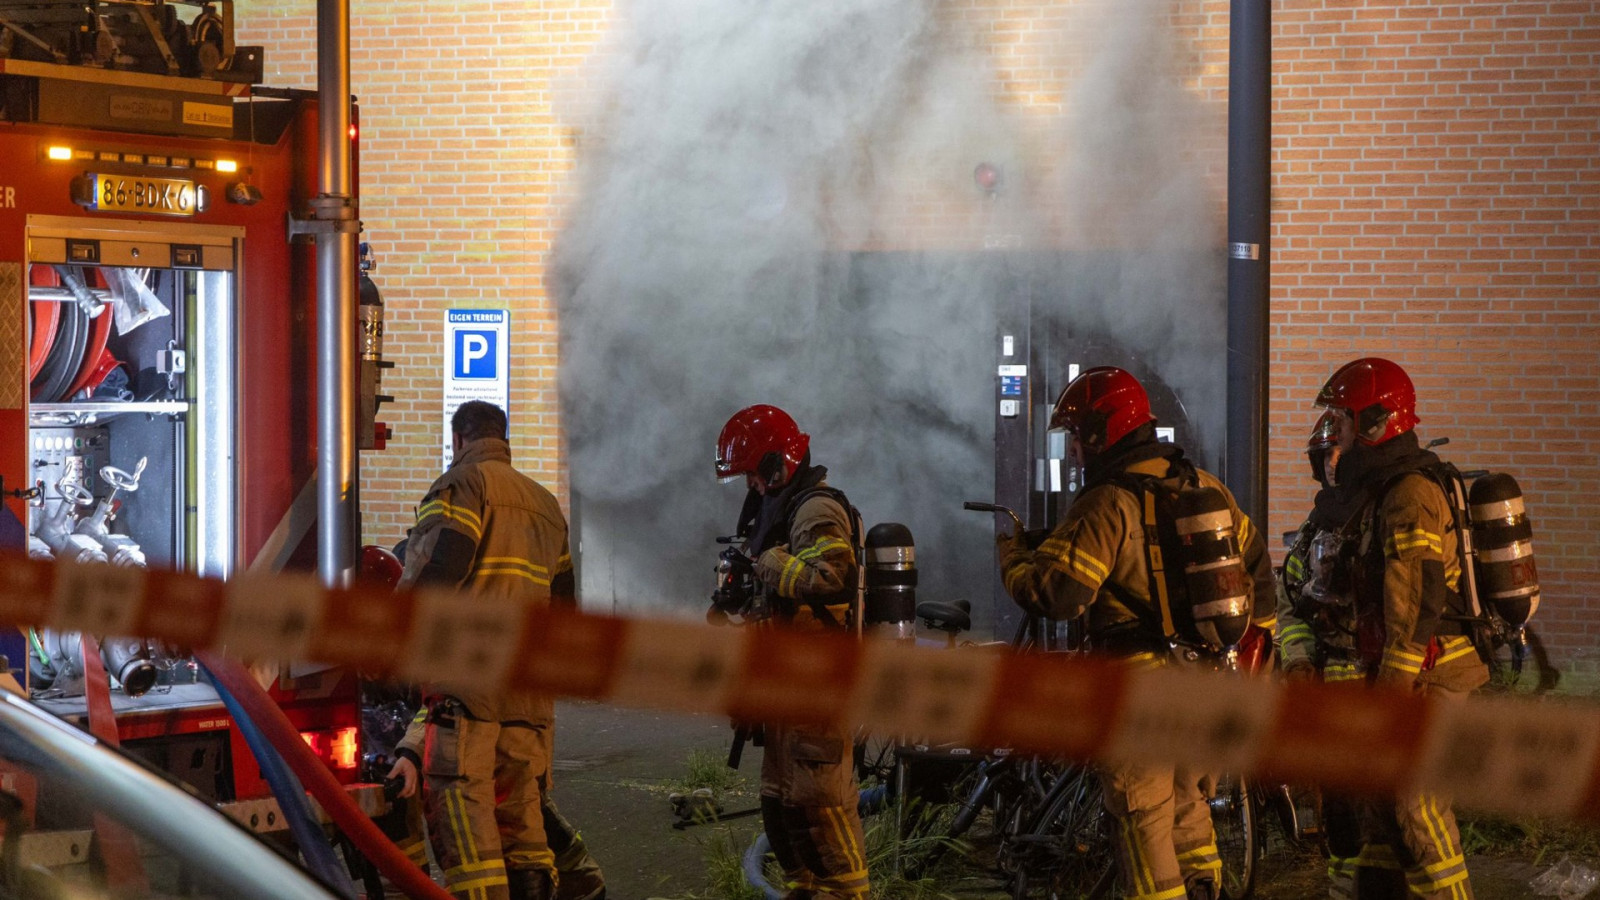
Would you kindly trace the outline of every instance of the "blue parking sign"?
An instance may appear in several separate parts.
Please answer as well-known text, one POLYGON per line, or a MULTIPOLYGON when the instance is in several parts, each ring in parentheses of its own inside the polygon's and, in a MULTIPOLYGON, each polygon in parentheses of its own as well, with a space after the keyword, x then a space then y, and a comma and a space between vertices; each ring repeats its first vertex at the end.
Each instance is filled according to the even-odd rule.
POLYGON ((497 377, 497 332, 489 330, 460 330, 455 332, 455 345, 453 377, 459 379, 493 379, 497 377))

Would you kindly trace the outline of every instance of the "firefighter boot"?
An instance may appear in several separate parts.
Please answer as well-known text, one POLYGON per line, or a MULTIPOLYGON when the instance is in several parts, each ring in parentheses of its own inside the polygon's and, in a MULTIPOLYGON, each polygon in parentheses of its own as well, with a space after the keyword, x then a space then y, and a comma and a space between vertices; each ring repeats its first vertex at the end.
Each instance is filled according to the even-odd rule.
POLYGON ((558 885, 554 900, 605 900, 606 888, 602 870, 588 851, 581 837, 575 835, 573 840, 565 850, 556 854, 556 864, 559 875, 558 885))
POLYGON ((1187 900, 1221 900, 1214 881, 1209 878, 1195 880, 1187 886, 1187 900))
POLYGON ((599 864, 589 852, 583 839, 574 826, 562 816, 551 798, 546 794, 542 799, 543 822, 549 846, 555 855, 554 862, 557 872, 557 887, 554 900, 604 900, 606 893, 604 876, 599 864))
POLYGON ((510 900, 553 900, 555 893, 555 887, 552 875, 549 871, 541 869, 507 868, 506 873, 510 900))

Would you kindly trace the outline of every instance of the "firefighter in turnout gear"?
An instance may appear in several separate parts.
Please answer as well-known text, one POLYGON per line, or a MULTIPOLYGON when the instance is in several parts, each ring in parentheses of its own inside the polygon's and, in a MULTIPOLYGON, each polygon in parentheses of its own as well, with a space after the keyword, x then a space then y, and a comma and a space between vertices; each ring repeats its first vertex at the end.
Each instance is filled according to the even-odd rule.
MULTIPOLYGON (((1116 655, 1133 667, 1189 664, 1190 654, 1174 651, 1174 635, 1168 631, 1167 582, 1152 560, 1151 543, 1155 525, 1147 515, 1141 484, 1215 489, 1224 502, 1242 557, 1240 617, 1270 633, 1275 624, 1273 580, 1264 542, 1217 478, 1192 466, 1179 446, 1158 442, 1146 390, 1130 373, 1110 366, 1087 369, 1064 389, 1054 408, 1049 428, 1068 432, 1070 455, 1084 467, 1083 486, 1050 537, 1031 551, 1021 535, 1001 535, 1002 573, 1008 592, 1027 613, 1065 621, 1086 613, 1089 639, 1096 651, 1116 655)), ((1122 895, 1129 900, 1213 900, 1220 895, 1220 862, 1207 801, 1215 776, 1183 765, 1111 764, 1101 769, 1105 808, 1114 818, 1114 842, 1122 895)))
MULTIPOLYGON (((1462 698, 1489 678, 1463 620, 1467 612, 1458 584, 1461 574, 1454 518, 1444 491, 1426 471, 1440 460, 1420 445, 1413 429, 1418 422, 1413 384, 1400 365, 1381 358, 1362 358, 1344 365, 1331 376, 1316 398, 1316 405, 1332 412, 1340 457, 1334 470, 1336 490, 1356 492, 1356 509, 1345 530, 1351 551, 1345 552, 1343 578, 1354 591, 1357 648, 1373 682, 1445 698, 1462 698)), ((1356 896, 1364 900, 1408 897, 1423 900, 1470 900, 1472 894, 1456 821, 1447 797, 1413 793, 1389 800, 1361 802, 1362 847, 1356 874, 1356 896)))
MULTIPOLYGON (((556 896, 556 856, 546 829, 545 795, 549 792, 554 720, 552 701, 547 697, 507 696, 457 688, 447 693, 424 691, 425 706, 402 739, 390 777, 403 779, 402 798, 421 788, 428 833, 448 891, 469 900, 550 900, 556 896)), ((572 601, 575 592, 566 521, 553 494, 512 467, 505 412, 491 403, 463 402, 451 420, 454 461, 426 492, 407 542, 402 586, 460 589, 459 603, 510 602, 535 605, 572 601)), ((587 897, 602 897, 605 888, 595 885, 587 897)))
MULTIPOLYGON (((855 624, 859 572, 855 546, 857 525, 844 495, 826 485, 826 469, 810 463, 809 440, 787 413, 773 406, 757 405, 739 411, 728 420, 717 441, 716 476, 725 481, 743 479, 748 488, 737 530, 771 621, 776 627, 807 629, 852 628, 855 624)), ((822 729, 767 725, 765 729, 760 801, 765 833, 787 879, 789 900, 838 900, 867 897, 868 876, 853 765, 853 734, 844 728, 822 729)))
MULTIPOLYGON (((1326 410, 1314 426, 1306 450, 1313 478, 1320 484, 1312 511, 1295 536, 1278 577, 1278 607, 1280 667, 1287 679, 1320 678, 1327 682, 1360 682, 1367 670, 1357 651, 1354 598, 1345 557, 1354 549, 1344 537, 1357 510, 1360 490, 1349 486, 1340 489, 1333 476, 1340 457, 1337 415, 1326 410)), ((1358 807, 1353 799, 1323 791, 1321 798, 1321 825, 1328 851, 1329 897, 1333 900, 1352 900, 1361 836, 1358 807)))

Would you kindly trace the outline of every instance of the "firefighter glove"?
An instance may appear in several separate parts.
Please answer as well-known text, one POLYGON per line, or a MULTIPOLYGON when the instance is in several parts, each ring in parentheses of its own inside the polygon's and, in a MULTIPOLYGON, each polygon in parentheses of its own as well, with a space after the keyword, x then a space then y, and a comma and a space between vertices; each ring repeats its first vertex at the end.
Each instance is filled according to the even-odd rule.
POLYGON ((1025 561, 1031 551, 1024 535, 1020 533, 999 532, 996 539, 996 545, 1000 558, 1002 571, 1008 570, 1018 563, 1025 561))

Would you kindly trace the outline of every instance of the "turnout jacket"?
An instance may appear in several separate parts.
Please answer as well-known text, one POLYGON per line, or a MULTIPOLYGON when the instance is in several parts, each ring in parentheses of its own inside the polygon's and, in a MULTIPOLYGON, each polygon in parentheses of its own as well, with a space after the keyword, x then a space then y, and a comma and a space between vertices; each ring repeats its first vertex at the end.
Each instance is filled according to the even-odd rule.
MULTIPOLYGON (((427 568, 439 565, 441 555, 447 557, 442 568, 452 573, 466 572, 452 587, 459 589, 457 603, 507 603, 546 606, 553 598, 570 603, 575 593, 567 523, 555 497, 548 490, 512 467, 509 443, 496 437, 467 442, 446 472, 435 481, 423 499, 408 540, 401 588, 414 587, 427 568)), ((552 699, 522 695, 493 697, 490 691, 458 687, 447 692, 474 718, 486 721, 521 721, 539 725, 554 720, 552 699)), ((402 746, 412 745, 410 732, 402 746)))
POLYGON ((799 625, 819 624, 843 626, 856 594, 857 566, 850 515, 837 492, 826 485, 826 467, 806 465, 798 469, 786 488, 772 497, 749 497, 740 526, 749 534, 748 551, 754 558, 754 575, 767 592, 777 619, 799 625))
POLYGON ((1487 681, 1487 671, 1462 623, 1450 617, 1466 613, 1458 587, 1461 574, 1455 521, 1442 488, 1420 469, 1438 461, 1433 453, 1419 448, 1415 434, 1408 432, 1377 448, 1359 447, 1339 461, 1339 482, 1350 480, 1364 491, 1354 575, 1357 597, 1358 643, 1380 682, 1436 684, 1456 690, 1469 690, 1487 681))
MULTIPOLYGON (((1016 535, 1004 549, 1002 572, 1007 591, 1026 612, 1062 621, 1088 612, 1088 633, 1097 646, 1125 656, 1164 655, 1168 644, 1150 580, 1142 498, 1117 482, 1125 475, 1144 476, 1176 482, 1185 467, 1179 447, 1156 444, 1153 438, 1122 451, 1108 450, 1115 455, 1090 468, 1085 484, 1064 517, 1037 550, 1029 550, 1016 535)), ((1228 503, 1245 565, 1253 579, 1253 623, 1271 632, 1276 620, 1274 580, 1263 539, 1223 484, 1212 474, 1195 468, 1199 485, 1219 490, 1228 503)))

